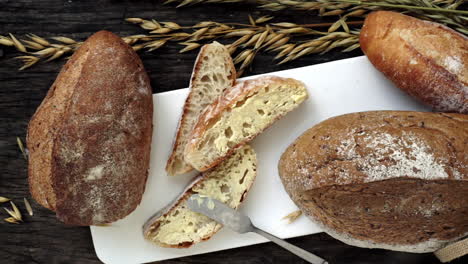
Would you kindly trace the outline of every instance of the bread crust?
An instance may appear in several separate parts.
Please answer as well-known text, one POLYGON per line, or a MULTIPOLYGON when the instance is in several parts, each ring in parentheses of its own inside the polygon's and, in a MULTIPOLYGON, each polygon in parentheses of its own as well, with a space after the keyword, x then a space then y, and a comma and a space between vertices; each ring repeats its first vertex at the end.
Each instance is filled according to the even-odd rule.
MULTIPOLYGON (((197 242, 186 242, 178 245, 162 243, 158 240, 151 240, 151 239, 151 235, 152 231, 158 228, 160 224, 160 218, 167 215, 171 214, 182 203, 188 200, 192 194, 196 194, 194 193, 193 188, 198 185, 202 185, 209 175, 212 170, 217 170, 214 167, 213 169, 200 174, 194 178, 174 200, 147 220, 143 226, 143 234, 146 239, 150 239, 152 242, 162 247, 175 248, 188 248, 194 245, 197 242)), ((244 145, 240 151, 247 151, 252 152, 254 160, 253 163, 254 166, 251 168, 254 172, 254 178, 247 184, 245 189, 243 193, 240 198, 239 202, 234 209, 237 209, 246 197, 248 192, 253 184, 254 180, 256 176, 256 167, 257 165, 256 154, 253 148, 248 145, 244 145)), ((209 239, 222 228, 222 224, 217 224, 211 233, 207 234, 200 240, 205 241, 209 239)), ((241 153, 238 155, 246 155, 241 153)))
MULTIPOLYGON (((190 163, 186 156, 195 151, 202 138, 202 136, 222 114, 223 112, 228 111, 238 103, 254 95, 266 86, 272 84, 297 85, 305 86, 302 82, 291 78, 283 78, 275 76, 264 76, 259 78, 238 82, 235 86, 228 90, 212 104, 206 107, 205 111, 201 114, 197 123, 194 127, 190 138, 185 149, 185 157, 187 162, 190 163)), ((215 166, 227 158, 235 151, 250 141, 270 126, 284 115, 275 118, 262 130, 245 138, 245 140, 231 147, 225 155, 214 160, 214 161, 199 168, 194 166, 198 171, 205 171, 215 166)))
MULTIPOLYGON (((176 134, 173 145, 172 152, 167 162, 166 166, 166 170, 170 175, 174 175, 181 174, 189 172, 194 169, 187 163, 182 169, 178 170, 174 169, 174 163, 177 158, 184 158, 182 157, 178 157, 176 149, 177 150, 181 143, 182 131, 181 127, 185 125, 188 121, 186 119, 188 114, 189 108, 191 104, 194 99, 194 92, 192 89, 193 85, 201 78, 201 68, 204 63, 203 59, 206 55, 210 48, 210 45, 204 45, 200 50, 200 51, 195 62, 191 77, 189 86, 191 90, 188 95, 184 104, 181 117, 179 121, 176 134)), ((225 62, 229 64, 230 71, 230 75, 228 78, 233 82, 227 87, 223 87, 223 90, 232 86, 234 86, 236 79, 236 70, 231 58, 228 55, 229 59, 225 62)), ((221 46, 226 54, 230 54, 222 44, 215 42, 211 45, 221 46)))
POLYGON ((468 215, 463 207, 465 196, 459 193, 457 202, 450 200, 454 195, 447 191, 449 183, 453 190, 466 190, 468 183, 468 157, 466 153, 468 133, 468 115, 402 111, 372 111, 344 115, 328 119, 309 129, 292 143, 282 155, 278 165, 280 177, 286 190, 291 198, 302 211, 333 236, 352 245, 415 252, 431 252, 451 241, 457 240, 468 233, 468 226, 458 225, 459 217, 464 217, 468 222, 468 215), (408 214, 412 214, 432 224, 443 213, 450 216, 446 222, 459 226, 435 233, 421 221, 418 230, 409 228, 412 220, 408 214), (326 197, 343 196, 346 192, 350 192, 348 205, 336 198, 327 200, 326 197), (406 186, 407 192, 398 192, 397 187, 385 190, 390 184, 406 186), (396 227, 403 214, 408 224, 396 227), (369 198, 362 201, 354 197, 362 197, 375 195, 375 199, 369 198), (399 240, 406 234, 417 234, 403 241, 399 240), (374 228, 379 226, 379 222, 386 226, 375 233, 374 228), (407 214, 402 212, 403 208, 415 208, 407 214), (363 229, 358 234, 349 231, 348 226, 354 230, 363 229), (369 214, 358 210, 359 208, 369 210, 369 214), (363 227, 366 221, 373 222, 367 227, 363 227), (387 195, 392 199, 379 199, 387 195), (435 207, 431 207, 430 201, 434 201, 435 207), (353 224, 350 219, 359 219, 353 224), (346 212, 340 212, 344 207, 346 212), (334 202, 339 203, 335 208, 334 202))
POLYGON ((443 25, 421 20, 398 13, 387 11, 376 11, 367 16, 360 35, 360 42, 361 48, 373 65, 398 87, 409 94, 430 106, 436 111, 468 113, 468 38, 443 25))
POLYGON ((140 202, 143 194, 148 173, 152 130, 152 92, 149 79, 139 58, 133 50, 117 36, 107 31, 100 31, 86 40, 63 68, 43 102, 34 115, 28 127, 28 145, 31 156, 29 160, 29 177, 31 193, 38 202, 55 211, 59 220, 71 225, 93 225, 113 222, 124 217, 133 211, 140 202), (46 152, 36 148, 46 141, 50 144, 46 152), (60 112, 54 112, 55 103, 61 104, 60 112), (55 204, 48 203, 49 197, 55 197, 55 204), (53 122, 41 123, 52 116, 53 122), (68 96, 53 97, 64 93, 68 96), (45 159, 50 162, 41 163, 45 159), (44 170, 37 170, 38 166, 44 170))

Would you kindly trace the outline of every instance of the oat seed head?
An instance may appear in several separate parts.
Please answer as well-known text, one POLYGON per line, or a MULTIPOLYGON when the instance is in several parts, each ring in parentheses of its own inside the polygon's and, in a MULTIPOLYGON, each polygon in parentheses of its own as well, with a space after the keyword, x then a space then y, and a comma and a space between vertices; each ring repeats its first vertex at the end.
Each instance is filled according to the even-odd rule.
POLYGON ((10 217, 6 218, 3 220, 9 223, 15 224, 19 224, 19 222, 13 217, 10 217))
POLYGON ((23 199, 25 206, 25 207, 27 211, 30 216, 33 216, 33 211, 31 206, 29 202, 26 198, 23 198, 23 199))

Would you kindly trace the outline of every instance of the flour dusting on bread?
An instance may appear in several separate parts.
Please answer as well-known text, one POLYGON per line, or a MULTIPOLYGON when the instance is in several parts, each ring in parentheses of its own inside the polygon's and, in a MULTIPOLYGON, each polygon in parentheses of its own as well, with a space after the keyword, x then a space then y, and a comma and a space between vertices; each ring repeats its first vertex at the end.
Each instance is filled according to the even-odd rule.
MULTIPOLYGON (((410 133, 404 133, 403 136, 396 136, 386 133, 375 133, 371 132, 358 144, 366 144, 366 147, 373 150, 370 155, 363 156, 357 152, 354 137, 347 137, 338 148, 338 154, 349 160, 353 160, 365 173, 364 182, 372 182, 397 177, 411 177, 430 180, 437 179, 446 179, 448 176, 443 165, 435 159, 428 146, 417 137, 410 133), (385 165, 381 161, 385 159, 389 159, 389 163, 385 165)), ((345 171, 340 171, 337 182, 345 184, 350 174, 345 171)))

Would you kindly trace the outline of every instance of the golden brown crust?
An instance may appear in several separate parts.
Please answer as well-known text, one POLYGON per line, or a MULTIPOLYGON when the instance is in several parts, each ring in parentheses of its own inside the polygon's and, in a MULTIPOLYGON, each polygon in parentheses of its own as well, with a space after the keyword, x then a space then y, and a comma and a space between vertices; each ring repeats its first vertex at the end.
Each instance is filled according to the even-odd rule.
MULTIPOLYGON (((197 186, 200 189, 212 175, 212 173, 228 177, 231 170, 237 168, 234 166, 226 166, 225 171, 226 175, 221 172, 223 171, 216 171, 222 168, 225 164, 220 164, 220 167, 216 167, 200 174, 192 180, 192 182, 188 184, 178 197, 177 197, 169 204, 164 208, 148 219, 143 226, 143 234, 145 238, 162 247, 175 248, 188 248, 197 243, 193 241, 180 243, 176 245, 164 243, 156 239, 152 239, 153 234, 159 227, 162 220, 161 218, 171 214, 176 210, 178 210, 178 207, 189 199, 191 195, 196 193, 197 186)), ((238 202, 235 198, 236 204, 233 209, 237 209, 244 200, 253 183, 256 176, 257 161, 254 149, 250 145, 245 145, 237 154, 242 158, 249 154, 253 160, 249 167, 254 173, 253 179, 244 181, 245 175, 243 176, 242 181, 246 183, 245 188, 241 196, 236 198, 240 198, 238 202)), ((208 240, 222 228, 222 224, 217 224, 211 232, 204 234, 200 241, 204 241, 208 240)), ((231 188, 234 186, 228 186, 231 188)))
MULTIPOLYGON (((244 101, 251 96, 253 96, 260 90, 269 84, 276 83, 282 83, 285 85, 292 85, 296 86, 299 82, 301 87, 303 84, 296 80, 291 78, 283 78, 275 76, 264 76, 259 78, 238 82, 235 86, 230 89, 226 90, 222 96, 212 104, 206 107, 205 111, 201 114, 197 123, 194 127, 189 141, 185 149, 186 157, 188 152, 196 151, 197 146, 202 138, 202 134, 204 133, 219 119, 223 112, 228 111, 238 103, 244 101)), ((231 147, 225 155, 218 158, 202 167, 196 169, 200 171, 205 171, 215 166, 224 160, 235 151, 250 141, 263 131, 263 130, 244 138, 245 140, 231 147)), ((272 120, 267 128, 273 124, 277 120, 283 116, 279 116, 272 120)))
POLYGON ((45 100, 37 111, 30 124, 28 134, 28 145, 31 151, 30 168, 30 188, 33 194, 43 192, 42 187, 47 186, 46 195, 56 196, 55 211, 59 219, 67 224, 78 225, 92 225, 112 222, 122 218, 132 212, 140 202, 144 189, 148 171, 152 129, 152 95, 148 77, 139 58, 134 51, 117 36, 107 31, 100 31, 89 38, 72 57, 61 72, 45 100), (45 138, 51 145, 47 153, 37 151, 33 148, 44 140, 44 133, 37 133, 38 129, 53 131, 45 138), (60 112, 54 113, 51 108, 46 108, 51 102, 63 104, 60 112), (41 125, 39 121, 52 115, 56 121, 41 125), (48 163, 40 165, 42 155, 47 155, 48 163), (46 173, 34 170, 39 166, 46 166, 46 173), (54 99, 54 94, 64 93, 68 95, 54 99), (36 181, 35 173, 47 183, 36 181), (65 82, 69 77, 71 81, 65 82))
POLYGON ((279 164, 279 173, 286 191, 301 210, 334 236, 341 240, 354 245, 417 252, 425 252, 433 250, 448 241, 455 239, 468 232, 468 226, 459 224, 468 220, 464 195, 451 196, 447 190, 466 190, 468 183, 468 157, 466 153, 468 142, 468 115, 402 111, 374 111, 349 114, 330 118, 309 129, 291 144, 281 157, 279 164), (441 215, 445 217, 459 217, 453 221, 446 221, 447 226, 453 226, 446 230, 440 230, 441 215), (413 228, 417 225, 413 220, 426 224, 427 233, 413 228), (406 233, 396 237, 396 230, 401 230, 406 233), (391 223, 385 220, 394 217, 399 218, 391 223), (454 202, 455 196, 460 201, 454 202), (409 210, 414 216, 409 216, 409 210))
POLYGON ((377 11, 368 15, 363 26, 360 36, 361 48, 375 67, 400 88, 438 111, 468 113, 468 38, 440 24, 424 21, 394 12, 384 11, 377 11))
MULTIPOLYGON (((178 126, 171 154, 167 162, 166 167, 166 171, 171 175, 181 174, 189 172, 194 169, 190 165, 186 164, 186 166, 178 171, 174 167, 174 163, 177 158, 177 149, 181 143, 180 141, 183 131, 181 128, 183 122, 187 122, 185 119, 189 110, 191 104, 194 99, 194 96, 192 92, 190 92, 184 104, 181 117, 178 126)), ((190 82, 190 86, 200 78, 201 68, 204 61, 202 60, 206 55, 206 53, 209 47, 210 46, 204 45, 200 50, 195 63, 190 82)), ((236 70, 234 65, 231 59, 225 62, 229 63, 229 67, 231 70, 231 75, 227 78, 233 81, 230 86, 234 86, 236 79, 236 70)), ((223 46, 222 48, 226 50, 225 53, 229 54, 226 48, 223 46)), ((229 87, 223 87, 225 89, 229 87)))

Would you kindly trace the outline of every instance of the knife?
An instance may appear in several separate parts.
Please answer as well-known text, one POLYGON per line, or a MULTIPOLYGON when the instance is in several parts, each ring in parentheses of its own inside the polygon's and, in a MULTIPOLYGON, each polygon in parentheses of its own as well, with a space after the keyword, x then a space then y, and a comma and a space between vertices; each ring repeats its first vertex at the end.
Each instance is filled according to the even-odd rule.
POLYGON ((291 244, 273 235, 254 226, 249 217, 229 207, 220 201, 198 194, 193 194, 187 201, 187 206, 193 211, 204 215, 208 217, 238 233, 243 233, 254 232, 266 238, 289 251, 307 261, 314 264, 328 264, 328 262, 321 258, 305 250, 291 244))

